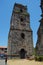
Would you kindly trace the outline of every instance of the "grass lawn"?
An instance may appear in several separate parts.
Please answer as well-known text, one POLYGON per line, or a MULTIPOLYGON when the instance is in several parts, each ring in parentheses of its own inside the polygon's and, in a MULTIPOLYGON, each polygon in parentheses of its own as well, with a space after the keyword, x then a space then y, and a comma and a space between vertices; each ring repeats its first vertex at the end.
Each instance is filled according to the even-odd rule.
POLYGON ((43 62, 40 62, 33 60, 21 59, 11 59, 13 60, 8 60, 7 63, 9 65, 43 65, 43 62))

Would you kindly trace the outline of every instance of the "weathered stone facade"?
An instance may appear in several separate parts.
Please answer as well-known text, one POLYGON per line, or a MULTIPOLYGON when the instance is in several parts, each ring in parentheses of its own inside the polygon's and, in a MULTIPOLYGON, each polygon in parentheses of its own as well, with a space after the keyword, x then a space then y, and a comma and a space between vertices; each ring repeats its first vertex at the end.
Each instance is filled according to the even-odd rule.
POLYGON ((38 35, 38 39, 36 45, 36 54, 39 55, 43 55, 43 0, 41 0, 41 5, 40 5, 42 12, 42 16, 41 14, 42 17, 40 21, 40 25, 37 33, 38 35))
POLYGON ((10 31, 9 31, 9 35, 8 35, 8 55, 14 55, 14 54, 18 54, 20 56, 20 51, 22 51, 21 54, 24 54, 26 58, 28 56, 28 57, 33 55, 33 38, 32 38, 32 31, 30 27, 30 15, 28 14, 28 12, 27 12, 27 6, 24 6, 20 4, 17 4, 15 3, 14 8, 13 8, 13 12, 11 17, 11 23, 10 23, 10 31), (27 52, 25 53, 25 51, 27 52), (24 51, 24 53, 23 52, 24 51), (23 51, 22 50, 23 50, 23 51))

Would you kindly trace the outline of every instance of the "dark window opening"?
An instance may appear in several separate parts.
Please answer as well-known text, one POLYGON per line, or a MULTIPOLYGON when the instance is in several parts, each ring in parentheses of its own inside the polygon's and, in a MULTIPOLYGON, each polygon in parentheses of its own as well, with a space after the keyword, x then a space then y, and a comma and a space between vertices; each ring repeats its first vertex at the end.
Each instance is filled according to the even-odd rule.
POLYGON ((21 10, 20 8, 20 12, 23 12, 22 8, 21 10))
POLYGON ((23 18, 19 19, 22 21, 23 21, 23 18))
POLYGON ((2 48, 1 50, 3 51, 5 49, 2 48))
POLYGON ((21 37, 24 39, 25 38, 25 34, 23 33, 21 33, 21 37))

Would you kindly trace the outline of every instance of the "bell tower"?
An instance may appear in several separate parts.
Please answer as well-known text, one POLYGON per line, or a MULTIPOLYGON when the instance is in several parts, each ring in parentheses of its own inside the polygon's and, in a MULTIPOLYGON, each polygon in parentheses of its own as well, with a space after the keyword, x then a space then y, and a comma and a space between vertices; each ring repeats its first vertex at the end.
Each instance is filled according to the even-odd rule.
POLYGON ((12 14, 11 18, 10 27, 8 38, 8 55, 17 55, 21 58, 26 58, 26 56, 29 56, 27 57, 32 56, 33 52, 33 44, 32 31, 30 27, 30 16, 28 12, 27 11, 27 6, 23 6, 25 5, 15 3, 12 14))
POLYGON ((41 5, 40 5, 42 13, 41 15, 41 19, 40 22, 39 20, 40 24, 37 34, 38 34, 38 38, 36 46, 36 49, 37 55, 43 55, 43 0, 41 0, 41 5))

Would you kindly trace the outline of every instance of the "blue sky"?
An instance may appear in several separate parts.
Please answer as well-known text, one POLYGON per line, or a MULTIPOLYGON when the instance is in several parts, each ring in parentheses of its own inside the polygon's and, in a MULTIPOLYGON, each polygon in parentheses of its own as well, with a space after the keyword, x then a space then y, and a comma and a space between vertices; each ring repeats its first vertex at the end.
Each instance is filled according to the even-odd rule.
POLYGON ((37 37, 37 31, 40 23, 39 20, 41 19, 40 15, 41 15, 40 2, 40 0, 0 0, 0 46, 7 46, 8 44, 8 35, 10 27, 10 21, 12 13, 13 7, 16 1, 16 3, 19 3, 25 5, 27 5, 28 11, 30 15, 30 22, 31 28, 33 32, 33 41, 34 47, 36 45, 37 37))

